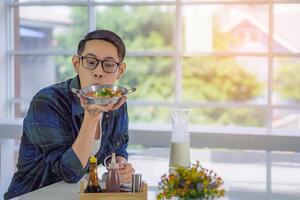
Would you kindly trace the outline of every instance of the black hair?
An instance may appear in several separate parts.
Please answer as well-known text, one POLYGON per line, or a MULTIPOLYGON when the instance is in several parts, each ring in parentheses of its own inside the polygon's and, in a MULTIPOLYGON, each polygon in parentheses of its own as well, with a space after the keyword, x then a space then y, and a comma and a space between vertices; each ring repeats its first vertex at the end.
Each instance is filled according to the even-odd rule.
POLYGON ((125 56, 126 50, 125 46, 122 40, 118 35, 111 31, 107 30, 97 30, 90 32, 79 42, 77 52, 78 55, 81 55, 84 50, 86 42, 90 40, 103 40, 109 42, 115 46, 117 47, 118 52, 118 56, 121 62, 123 61, 125 56))

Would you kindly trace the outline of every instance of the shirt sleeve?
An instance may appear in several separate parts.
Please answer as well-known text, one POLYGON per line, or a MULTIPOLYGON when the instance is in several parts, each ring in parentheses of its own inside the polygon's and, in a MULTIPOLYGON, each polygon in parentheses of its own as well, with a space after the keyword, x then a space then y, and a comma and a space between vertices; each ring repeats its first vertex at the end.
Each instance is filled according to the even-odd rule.
POLYGON ((39 95, 33 99, 27 115, 24 121, 24 128, 27 136, 36 148, 41 161, 39 161, 55 174, 65 181, 70 183, 77 182, 84 174, 87 170, 81 163, 73 150, 72 145, 75 139, 72 133, 72 129, 70 126, 71 116, 68 117, 66 108, 63 102, 60 102, 52 96, 44 95, 39 95))
POLYGON ((121 147, 116 151, 116 155, 119 156, 121 156, 127 159, 125 160, 128 160, 128 154, 127 149, 128 143, 129 142, 125 143, 119 146, 121 147))

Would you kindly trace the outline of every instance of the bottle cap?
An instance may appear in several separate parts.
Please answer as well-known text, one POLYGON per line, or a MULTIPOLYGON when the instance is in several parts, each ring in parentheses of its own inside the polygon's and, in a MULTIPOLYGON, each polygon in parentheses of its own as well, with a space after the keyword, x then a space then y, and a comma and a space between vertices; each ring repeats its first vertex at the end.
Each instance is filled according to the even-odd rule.
POLYGON ((116 158, 115 153, 112 153, 112 157, 111 162, 109 165, 109 168, 118 169, 118 163, 116 162, 116 158))
POLYGON ((97 163, 97 158, 95 156, 91 156, 89 160, 90 160, 90 163, 97 163))

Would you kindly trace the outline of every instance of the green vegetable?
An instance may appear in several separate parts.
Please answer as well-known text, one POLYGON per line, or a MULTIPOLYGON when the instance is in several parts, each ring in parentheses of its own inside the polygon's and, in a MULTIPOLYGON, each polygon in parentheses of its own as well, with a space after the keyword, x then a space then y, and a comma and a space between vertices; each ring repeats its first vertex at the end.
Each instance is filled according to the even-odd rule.
POLYGON ((112 92, 108 89, 104 88, 102 88, 101 91, 96 91, 95 93, 97 97, 109 97, 113 96, 112 92))

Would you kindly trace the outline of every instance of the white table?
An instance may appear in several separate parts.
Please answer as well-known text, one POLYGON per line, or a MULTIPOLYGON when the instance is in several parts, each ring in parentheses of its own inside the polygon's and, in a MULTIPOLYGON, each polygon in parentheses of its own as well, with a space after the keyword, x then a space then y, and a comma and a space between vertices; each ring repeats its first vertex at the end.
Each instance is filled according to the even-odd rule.
MULTIPOLYGON (((191 158, 193 162, 197 159, 201 161, 202 165, 215 171, 222 177, 225 182, 226 196, 221 200, 254 200, 252 199, 260 200, 271 199, 270 195, 266 189, 266 167, 265 162, 261 162, 259 158, 266 155, 262 152, 239 152, 213 151, 202 149, 191 149, 191 158)), ((133 165, 137 172, 143 174, 143 178, 148 184, 148 200, 154 200, 157 192, 157 186, 161 176, 168 171, 168 163, 169 149, 165 148, 150 148, 129 157, 129 160, 133 165)), ((274 183, 273 187, 274 191, 282 191, 281 196, 277 196, 276 199, 295 200, 300 198, 299 186, 300 182, 300 170, 297 163, 293 162, 288 162, 299 158, 298 154, 287 154, 285 159, 284 166, 275 164, 272 168, 274 175, 274 183), (287 168, 285 165, 291 165, 287 168), (278 178, 284 178, 283 180, 278 178)), ((19 197, 20 200, 26 199, 35 200, 72 200, 79 200, 79 184, 69 184, 60 182, 32 192, 19 197)), ((100 168, 99 173, 105 172, 100 168)))
MULTIPOLYGON (((21 196, 15 199, 24 200, 78 200, 80 199, 79 192, 79 184, 80 183, 70 184, 63 182, 59 182, 40 189, 26 194, 21 196)), ((155 191, 148 191, 148 200, 155 200, 155 191)))
POLYGON ((79 183, 71 184, 70 184, 63 182, 60 182, 53 184, 35 191, 26 194, 15 199, 24 200, 73 200, 78 200, 79 198, 79 183))
MULTIPOLYGON (((142 173, 143 179, 147 182, 148 186, 148 200, 155 200, 158 189, 157 187, 160 180, 160 178, 163 174, 168 172, 169 152, 169 148, 150 148, 129 157, 129 160, 133 165, 137 173, 142 173)), ((62 181, 51 185, 32 192, 26 194, 17 198, 20 200, 74 200, 80 200, 79 191, 79 183, 73 184, 69 184, 62 181)), ((199 156, 199 150, 191 150, 191 158, 194 159, 199 156)), ((100 167, 98 171, 100 175, 104 172, 104 168, 100 167)), ((207 156, 202 154, 201 157, 207 156)), ((226 200, 226 198, 222 199, 226 200)))

